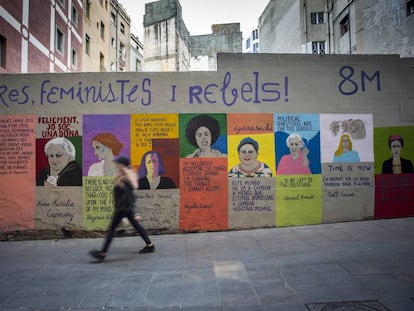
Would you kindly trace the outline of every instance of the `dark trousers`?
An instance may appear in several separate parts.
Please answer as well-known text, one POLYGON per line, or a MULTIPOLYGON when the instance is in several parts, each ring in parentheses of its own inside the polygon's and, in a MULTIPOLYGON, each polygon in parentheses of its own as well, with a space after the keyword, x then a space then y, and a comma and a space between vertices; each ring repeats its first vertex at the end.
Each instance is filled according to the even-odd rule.
POLYGON ((150 240, 146 231, 142 225, 134 218, 134 214, 132 210, 125 210, 123 211, 116 211, 113 216, 109 229, 108 229, 102 252, 106 253, 108 250, 111 243, 117 227, 120 223, 124 217, 128 218, 131 224, 136 230, 145 242, 147 245, 151 244, 151 240, 150 240))

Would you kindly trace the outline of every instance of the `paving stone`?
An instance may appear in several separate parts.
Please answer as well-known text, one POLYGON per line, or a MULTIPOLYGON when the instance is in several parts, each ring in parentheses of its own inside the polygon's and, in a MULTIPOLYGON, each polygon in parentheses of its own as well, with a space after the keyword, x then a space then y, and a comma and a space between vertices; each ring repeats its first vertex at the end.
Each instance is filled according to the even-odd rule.
POLYGON ((180 311, 269 310, 298 311, 309 310, 309 306, 341 307, 339 303, 361 301, 377 301, 391 311, 414 310, 414 236, 412 232, 414 218, 396 219, 298 227, 154 236, 153 240, 156 245, 156 253, 141 255, 137 253, 142 241, 137 237, 117 238, 103 264, 92 263, 87 251, 101 245, 103 239, 73 239, 53 241, 0 242, 0 310, 43 311, 84 311, 111 310, 180 311))
POLYGON ((391 311, 387 307, 380 302, 375 300, 371 301, 344 301, 336 302, 316 303, 306 304, 307 308, 311 311, 351 311, 363 311, 367 310, 384 311, 391 311))

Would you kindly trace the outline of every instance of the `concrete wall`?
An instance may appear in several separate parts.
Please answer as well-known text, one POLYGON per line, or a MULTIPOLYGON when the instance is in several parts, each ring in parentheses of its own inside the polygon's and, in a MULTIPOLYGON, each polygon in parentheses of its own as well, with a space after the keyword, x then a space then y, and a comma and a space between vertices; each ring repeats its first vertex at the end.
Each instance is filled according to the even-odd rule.
POLYGON ((212 26, 212 34, 196 36, 190 36, 182 17, 180 2, 176 0, 163 0, 152 3, 146 4, 146 12, 144 19, 145 71, 187 71, 191 70, 196 71, 206 70, 213 71, 217 70, 217 53, 236 53, 242 51, 242 35, 240 31, 240 24, 235 23, 231 24, 218 24, 212 26))
POLYGON ((146 47, 144 53, 144 71, 177 71, 177 63, 176 44, 177 42, 175 24, 175 18, 171 18, 164 21, 144 28, 144 46, 146 47))
POLYGON ((332 0, 328 1, 320 0, 285 0, 281 1, 271 0, 259 19, 259 35, 262 47, 260 52, 269 53, 312 53, 312 41, 325 41, 325 53, 340 54, 398 54, 404 57, 410 57, 414 55, 414 19, 413 15, 407 16, 405 1, 369 0, 365 1, 343 0, 332 0), (325 24, 311 24, 311 12, 325 12, 325 24), (351 29, 344 34, 341 30, 341 23, 348 14, 351 29))
POLYGON ((190 67, 190 38, 189 33, 182 19, 182 13, 180 3, 176 0, 163 0, 157 2, 147 3, 145 7, 144 24, 144 44, 145 48, 144 59, 144 71, 188 71, 190 67))
POLYGON ((71 230, 98 230, 106 227, 112 214, 112 158, 122 154, 130 157, 141 181, 137 205, 146 227, 161 232, 211 230, 299 225, 378 218, 413 216, 412 194, 414 187, 413 161, 414 147, 413 72, 410 61, 402 61, 396 56, 362 56, 239 54, 220 54, 218 72, 160 73, 141 73, 0 75, 0 171, 2 186, 0 190, 0 227, 2 232, 17 230, 40 230, 65 228, 71 230), (158 189, 149 189, 144 177, 149 178, 143 169, 148 151, 164 163, 157 172, 161 177, 158 189), (405 139, 399 157, 401 167, 393 167, 388 141, 390 137, 395 140, 405 139), (57 137, 68 139, 76 152, 74 156, 57 141, 53 150, 45 145, 57 137), (302 150, 296 150, 286 145, 286 138, 292 134, 299 134, 303 141, 302 150), (202 125, 207 129, 208 143, 193 142, 193 134, 202 125), (244 156, 241 142, 249 137, 250 156, 244 156), (353 146, 343 147, 344 136, 353 146), (394 174, 399 168, 403 174, 394 174))
POLYGON ((364 30, 361 32, 357 32, 357 53, 399 54, 403 57, 414 56, 414 18, 412 15, 407 17, 405 1, 388 1, 382 0, 380 1, 369 1, 355 2, 355 12, 357 12, 356 19, 357 28, 364 30))
POLYGON ((259 33, 260 49, 261 53, 303 53, 302 43, 303 39, 302 33, 303 25, 303 20, 301 14, 300 0, 289 0, 287 1, 270 1, 259 19, 259 33))
POLYGON ((240 30, 240 23, 233 23, 231 24, 220 24, 212 25, 212 34, 193 36, 191 36, 191 58, 192 70, 206 70, 213 71, 217 70, 217 53, 242 53, 242 34, 240 30))

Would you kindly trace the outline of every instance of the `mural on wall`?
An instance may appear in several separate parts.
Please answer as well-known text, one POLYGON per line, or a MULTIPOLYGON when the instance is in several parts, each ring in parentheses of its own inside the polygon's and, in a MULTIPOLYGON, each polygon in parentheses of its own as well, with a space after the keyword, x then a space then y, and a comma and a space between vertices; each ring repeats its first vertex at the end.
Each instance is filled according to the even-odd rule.
POLYGON ((328 222, 372 218, 374 213, 374 189, 373 118, 371 114, 351 115, 321 114, 321 142, 322 164, 323 196, 323 221, 328 222))
POLYGON ((83 118, 83 220, 83 226, 87 229, 105 229, 112 216, 113 208, 113 177, 115 173, 115 168, 113 159, 121 155, 130 156, 130 115, 84 115, 83 118))
POLYGON ((228 194, 229 227, 234 228, 244 228, 274 226, 275 212, 275 206, 274 202, 275 194, 275 159, 273 125, 273 114, 227 114, 227 121, 228 145, 228 175, 229 179, 228 186, 228 194))
POLYGON ((413 215, 412 207, 414 151, 413 143, 414 105, 413 70, 397 56, 363 56, 327 55, 321 58, 297 55, 231 55, 221 54, 219 71, 198 73, 125 73, 121 75, 96 73, 0 75, 0 172, 2 179, 0 190, 0 230, 73 228, 90 230, 105 229, 112 213, 113 159, 121 154, 130 157, 140 183, 138 206, 145 226, 163 231, 221 230, 236 228, 297 225, 336 221, 413 215), (374 154, 373 123, 376 127, 374 154), (333 111, 338 114, 320 114, 333 111))
POLYGON ((27 229, 34 229, 35 202, 36 198, 34 183, 35 177, 35 173, 36 147, 35 142, 37 117, 32 115, 10 116, 0 116, 0 176, 1 180, 0 195, 0 228, 5 231, 9 231, 27 229), (24 195, 22 195, 22 189, 24 189, 24 195), (15 190, 20 188, 20 192, 15 190))
POLYGON ((83 153, 82 148, 82 120, 81 116, 73 115, 58 115, 60 116, 40 117, 38 119, 36 133, 36 204, 35 223, 37 229, 51 229, 62 228, 73 229, 82 226, 82 157, 83 153))
POLYGON ((154 229, 167 230, 174 230, 179 229, 179 188, 179 163, 178 114, 133 114, 131 117, 131 157, 133 165, 137 168, 138 187, 139 211, 142 217, 144 226, 150 226, 154 229))
POLYGON ((276 157, 276 226, 282 226, 321 223, 322 203, 320 151, 319 114, 275 114, 275 135, 276 157))
POLYGON ((220 230, 228 228, 228 213, 227 206, 221 202, 227 202, 228 193, 227 172, 227 127, 226 114, 204 114, 200 115, 190 114, 183 114, 179 116, 180 150, 180 171, 182 172, 180 176, 180 229, 185 230, 220 230))
POLYGON ((214 230, 295 225, 373 218, 412 216, 414 212, 411 202, 411 195, 414 188, 413 158, 414 150, 414 127, 375 128, 375 167, 374 162, 374 141, 373 116, 368 114, 153 114, 134 114, 130 115, 63 115, 37 118, 32 116, 2 117, 0 123, 2 143, 0 171, 5 182, 3 189, 17 182, 30 183, 25 197, 11 198, 10 193, 0 192, 1 226, 5 228, 21 227, 43 229, 68 228, 105 229, 112 213, 113 159, 120 155, 132 157, 137 176, 139 187, 137 191, 139 211, 147 228, 162 230, 214 230), (19 224, 8 219, 21 219, 19 224))
POLYGON ((414 154, 414 127, 388 127, 384 128, 375 128, 374 132, 375 150, 375 218, 405 217, 414 215, 414 206, 412 203, 412 194, 414 187, 414 172, 413 168, 414 154))

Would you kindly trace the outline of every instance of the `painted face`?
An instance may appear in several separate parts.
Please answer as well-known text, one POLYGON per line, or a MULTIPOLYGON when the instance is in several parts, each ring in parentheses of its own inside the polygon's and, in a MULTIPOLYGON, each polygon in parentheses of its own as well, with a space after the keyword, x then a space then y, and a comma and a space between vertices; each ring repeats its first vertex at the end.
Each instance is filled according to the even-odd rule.
POLYGON ((97 141, 92 141, 92 146, 95 154, 99 160, 102 160, 106 159, 107 155, 112 154, 112 149, 107 147, 99 142, 97 141))
POLYGON ((295 138, 291 138, 289 141, 289 145, 290 153, 295 156, 299 153, 300 150, 303 146, 300 140, 299 140, 295 138))
POLYGON ((70 155, 66 153, 63 146, 61 145, 50 145, 47 149, 46 154, 47 152, 48 161, 50 166, 52 170, 58 173, 60 173, 72 159, 70 155))
POLYGON ((244 144, 240 149, 239 154, 239 158, 242 164, 248 165, 254 163, 257 159, 258 154, 257 153, 253 145, 249 144, 244 144))
POLYGON ((210 147, 211 145, 211 134, 210 130, 206 127, 202 126, 203 127, 198 128, 195 134, 196 143, 200 149, 206 149, 210 147))
POLYGON ((395 157, 399 157, 401 153, 402 146, 400 141, 396 140, 392 142, 390 146, 392 154, 395 157))
POLYGON ((349 149, 349 137, 345 136, 343 137, 342 138, 342 145, 343 149, 349 149))
POLYGON ((155 177, 158 176, 159 168, 159 160, 157 155, 155 154, 148 154, 145 159, 145 163, 147 171, 147 175, 155 177))

